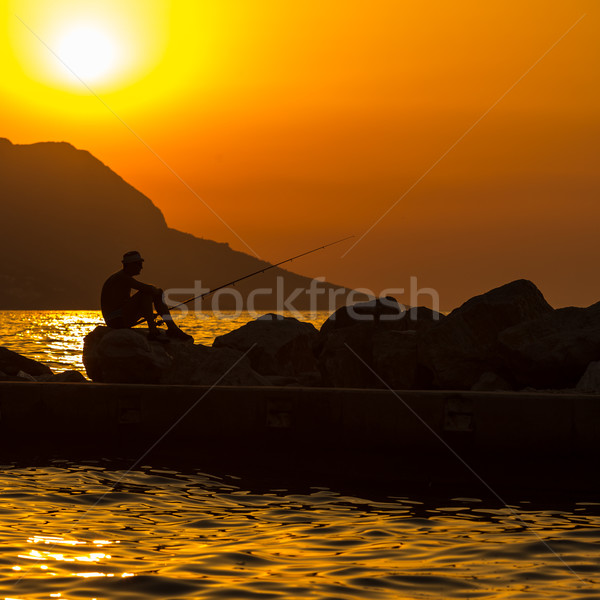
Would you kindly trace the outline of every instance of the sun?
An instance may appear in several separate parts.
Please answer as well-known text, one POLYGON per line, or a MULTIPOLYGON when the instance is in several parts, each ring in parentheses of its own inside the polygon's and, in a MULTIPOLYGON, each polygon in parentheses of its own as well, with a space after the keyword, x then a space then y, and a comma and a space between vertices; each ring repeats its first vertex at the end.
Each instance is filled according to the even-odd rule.
MULTIPOLYGON (((173 3, 161 0, 101 0, 55 0, 44 2, 37 0, 8 0, 10 16, 8 33, 9 55, 15 59, 14 73, 23 75, 32 87, 36 81, 45 86, 47 93, 66 93, 77 97, 119 93, 140 84, 154 75, 161 68, 173 35, 171 15, 174 10, 173 3)), ((7 0, 0 0, 1 5, 7 0)))
POLYGON ((70 26, 57 34, 55 47, 53 51, 60 64, 59 69, 64 77, 70 79, 75 78, 84 84, 89 85, 104 81, 115 75, 118 70, 118 60, 120 52, 118 41, 109 31, 94 24, 84 23, 77 23, 70 26))
POLYGON ((53 110, 73 117, 94 115, 103 120, 109 106, 113 111, 150 111, 159 102, 166 102, 188 88, 209 90, 220 73, 217 53, 211 50, 219 41, 219 29, 213 26, 220 10, 197 0, 22 0, 0 0, 0 22, 6 17, 7 35, 0 37, 0 96, 4 101, 7 95, 17 102, 33 106, 44 115, 53 110))

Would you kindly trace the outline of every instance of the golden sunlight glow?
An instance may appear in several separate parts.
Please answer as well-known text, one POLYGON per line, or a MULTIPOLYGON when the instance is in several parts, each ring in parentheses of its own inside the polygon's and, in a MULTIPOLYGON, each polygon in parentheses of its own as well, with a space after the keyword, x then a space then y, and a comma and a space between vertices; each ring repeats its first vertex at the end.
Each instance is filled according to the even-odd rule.
POLYGON ((115 40, 105 31, 92 24, 82 23, 69 28, 58 36, 55 52, 60 61, 66 76, 70 81, 73 77, 86 83, 94 83, 110 76, 117 63, 118 46, 115 40))
MULTIPOLYGON (((52 547, 58 545, 65 547, 65 553, 51 550, 42 550, 32 549, 26 554, 17 554, 18 558, 34 561, 35 567, 31 567, 23 565, 17 565, 10 567, 15 571, 21 571, 25 568, 27 573, 32 573, 32 568, 44 570, 46 576, 56 576, 59 568, 67 564, 72 568, 79 563, 90 564, 103 568, 107 567, 106 562, 112 559, 112 555, 101 552, 97 552, 96 549, 108 545, 120 544, 118 540, 113 541, 102 539, 96 539, 92 541, 84 541, 56 536, 35 535, 26 539, 29 544, 48 546, 52 547)), ((124 572, 120 574, 106 573, 99 571, 72 572, 71 576, 84 577, 132 577, 136 574, 129 572, 124 572)))
POLYGON ((134 0, 128 3, 106 0, 101 3, 84 3, 71 0, 56 0, 51 3, 40 3, 33 0, 20 0, 12 3, 9 16, 9 38, 10 50, 18 63, 20 71, 33 83, 41 83, 51 89, 82 95, 114 92, 132 85, 148 76, 162 60, 167 47, 169 35, 169 4, 164 2, 144 3, 134 0))

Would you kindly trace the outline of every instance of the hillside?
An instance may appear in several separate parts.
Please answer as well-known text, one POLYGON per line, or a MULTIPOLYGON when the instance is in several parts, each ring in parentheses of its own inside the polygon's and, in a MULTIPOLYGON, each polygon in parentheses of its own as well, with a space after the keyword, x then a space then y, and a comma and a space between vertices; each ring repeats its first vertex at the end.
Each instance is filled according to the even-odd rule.
MULTIPOLYGON (((0 309, 99 309, 99 291, 106 277, 120 268, 120 258, 125 251, 138 249, 146 259, 145 268, 139 279, 166 288, 193 288, 195 279, 200 279, 203 287, 212 288, 269 265, 245 253, 234 251, 226 244, 200 238, 169 228, 161 212, 150 200, 89 153, 64 142, 47 142, 28 145, 13 145, 9 140, 0 138, 0 187, 2 199, 2 234, 0 238, 0 250, 4 259, 0 264, 0 309)), ((280 268, 276 268, 236 285, 235 289, 245 296, 256 288, 275 288, 277 276, 283 276, 285 297, 296 288, 308 288, 311 280, 280 268)), ((256 296, 255 307, 262 310, 277 308, 277 300, 274 294, 256 296)), ((293 303, 296 309, 309 309, 309 297, 304 293, 293 303)), ((324 293, 318 296, 321 308, 328 308, 324 293)), ((232 308, 226 297, 218 305, 222 308, 232 308)), ((338 286, 319 284, 321 288, 333 290, 338 286)), ((338 304, 344 301, 341 294, 338 304)))

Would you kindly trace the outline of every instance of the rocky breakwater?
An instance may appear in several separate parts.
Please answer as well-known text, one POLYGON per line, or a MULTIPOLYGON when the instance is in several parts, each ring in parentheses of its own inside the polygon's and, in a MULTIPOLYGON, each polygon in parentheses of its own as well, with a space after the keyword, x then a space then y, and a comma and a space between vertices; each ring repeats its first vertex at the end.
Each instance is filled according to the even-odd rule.
POLYGON ((600 393, 600 303, 584 308, 552 309, 534 283, 526 280, 517 280, 472 298, 446 316, 422 307, 404 309, 389 297, 337 310, 322 326, 315 349, 323 384, 336 387, 470 390, 481 391, 539 389, 600 393))
POLYGON ((536 319, 554 311, 535 285, 528 280, 517 280, 470 299, 452 312, 441 322, 422 336, 419 341, 419 361, 433 373, 433 386, 442 389, 479 389, 486 387, 509 389, 514 381, 514 375, 502 357, 499 341, 500 334, 506 329, 521 323, 536 319))
POLYGON ((0 381, 64 382, 85 382, 86 380, 82 374, 74 370, 69 370, 59 373, 55 373, 46 365, 18 354, 4 347, 0 347, 0 381))
POLYGON ((245 353, 249 358, 252 368, 266 378, 270 385, 319 385, 321 380, 313 348, 318 338, 318 331, 312 324, 300 321, 294 318, 269 313, 247 323, 238 329, 215 339, 212 348, 227 348, 245 353))
POLYGON ((419 336, 445 318, 441 314, 424 307, 415 307, 407 310, 398 304, 394 298, 386 297, 341 308, 331 315, 321 327, 318 340, 314 347, 323 385, 334 387, 363 388, 423 389, 431 388, 432 374, 418 361, 418 350, 419 336))
POLYGON ((264 315, 225 335, 216 338, 212 347, 175 341, 165 344, 148 340, 145 330, 112 330, 99 326, 85 338, 84 361, 88 375, 93 381, 119 383, 322 386, 326 387, 503 391, 530 389, 600 392, 600 302, 588 308, 552 309, 533 282, 517 280, 472 298, 446 316, 424 307, 404 308, 392 298, 384 298, 341 308, 331 315, 318 332, 313 325, 271 314, 264 315))
POLYGON ((88 375, 94 382, 115 383, 185 384, 194 385, 263 385, 267 383, 262 377, 251 368, 249 359, 241 352, 227 348, 218 349, 183 341, 171 340, 167 343, 149 340, 147 329, 113 329, 103 326, 99 326, 84 338, 83 361, 88 375))
POLYGON ((312 346, 319 334, 313 325, 271 314, 266 314, 225 335, 216 338, 212 347, 174 340, 164 343, 148 340, 147 329, 114 330, 100 325, 84 339, 83 361, 88 375, 94 382, 119 383, 146 383, 165 384, 258 386, 263 385, 310 385, 321 382, 312 346))

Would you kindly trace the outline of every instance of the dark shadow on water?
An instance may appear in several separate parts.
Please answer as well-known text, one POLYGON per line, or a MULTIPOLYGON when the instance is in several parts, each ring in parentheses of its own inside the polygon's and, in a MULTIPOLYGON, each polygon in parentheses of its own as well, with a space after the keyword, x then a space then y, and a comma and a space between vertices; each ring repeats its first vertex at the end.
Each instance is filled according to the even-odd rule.
POLYGON ((579 468, 570 461, 546 463, 523 462, 517 465, 501 459, 473 460, 470 464, 477 476, 453 457, 436 456, 416 461, 408 457, 392 459, 366 453, 341 453, 337 456, 254 450, 229 454, 217 451, 196 457, 158 452, 152 453, 132 469, 139 457, 133 450, 127 453, 100 458, 93 453, 59 452, 45 455, 38 452, 2 455, 2 468, 89 468, 121 473, 123 481, 112 485, 114 491, 137 493, 136 485, 127 481, 127 473, 151 473, 158 469, 163 477, 200 477, 199 486, 204 479, 215 489, 229 490, 233 488, 257 494, 287 495, 292 494, 310 495, 322 490, 345 496, 367 499, 376 502, 388 501, 392 498, 406 498, 423 503, 424 509, 458 499, 480 503, 480 507, 495 508, 526 503, 528 508, 550 510, 572 510, 577 503, 584 503, 588 512, 600 515, 599 484, 587 467, 579 468))

